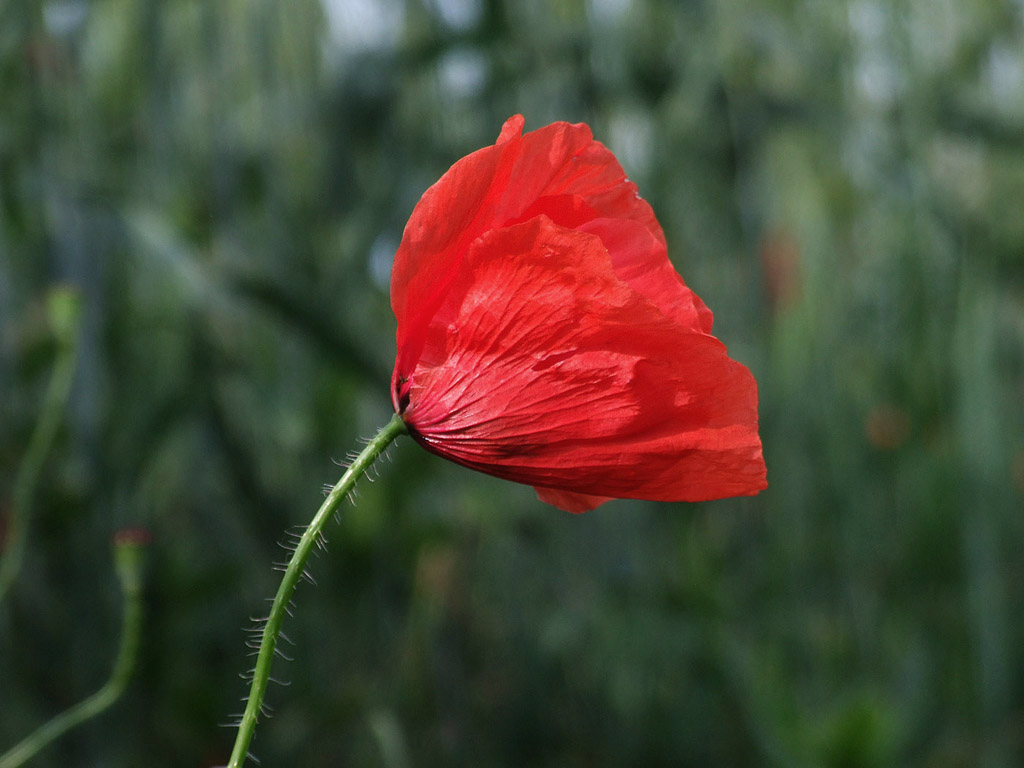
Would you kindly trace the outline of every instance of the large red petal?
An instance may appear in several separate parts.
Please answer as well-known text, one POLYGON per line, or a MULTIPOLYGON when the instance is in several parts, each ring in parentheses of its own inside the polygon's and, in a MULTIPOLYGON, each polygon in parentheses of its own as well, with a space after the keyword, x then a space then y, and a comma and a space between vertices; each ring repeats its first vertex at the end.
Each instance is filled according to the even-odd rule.
POLYGON ((486 233, 472 245, 429 329, 420 363, 412 373, 405 416, 415 437, 430 450, 474 469, 532 485, 591 496, 646 498, 660 500, 698 500, 755 493, 765 486, 756 412, 756 385, 746 368, 728 358, 723 344, 675 321, 615 274, 608 252, 597 236, 561 228, 543 216, 518 225, 486 233))
POLYGON ((411 214, 393 264, 391 278, 391 303, 398 322, 397 333, 398 358, 395 377, 403 366, 414 364, 422 344, 422 332, 455 275, 470 243, 483 232, 492 227, 496 210, 501 203, 516 161, 521 151, 523 118, 517 115, 507 120, 495 145, 483 148, 459 160, 433 185, 425 192, 411 214), (403 364, 403 357, 412 358, 403 364))
POLYGON ((593 139, 589 128, 582 124, 555 123, 521 137, 523 118, 517 115, 507 120, 496 143, 460 160, 422 196, 408 223, 392 271, 392 305, 398 320, 397 338, 398 354, 391 387, 396 409, 400 409, 400 384, 418 364, 428 327, 460 267, 470 243, 486 231, 544 215, 563 226, 597 234, 610 252, 615 273, 665 314, 686 327, 711 333, 712 313, 686 285, 667 259, 663 234, 649 205, 642 200, 611 152, 593 139))
MULTIPOLYGON (((572 176, 579 163, 579 157, 585 154, 594 143, 590 129, 587 125, 557 122, 528 133, 522 136, 522 149, 510 178, 502 203, 496 209, 494 223, 496 227, 518 219, 540 198, 548 195, 576 194, 585 199, 586 195, 581 190, 565 189, 567 175, 572 176)), ((615 168, 610 177, 609 182, 617 175, 624 180, 621 168, 615 162, 615 168)), ((614 163, 614 158, 608 153, 614 163)))
POLYGON ((410 308, 421 306, 423 297, 430 292, 451 262, 461 259, 469 243, 492 225, 494 210, 502 197, 521 147, 522 116, 517 115, 507 120, 495 145, 482 148, 459 160, 434 184, 426 190, 412 212, 393 263, 391 279, 391 297, 392 307, 400 323, 407 318, 410 308))
POLYGON ((546 142, 554 136, 571 136, 572 139, 562 138, 560 143, 571 145, 579 150, 563 161, 563 155, 559 153, 545 184, 534 197, 569 195, 579 196, 586 201, 598 216, 634 220, 641 224, 664 244, 664 235, 650 205, 640 197, 636 186, 628 178, 612 152, 599 142, 593 140, 589 127, 584 124, 555 123, 545 128, 526 134, 523 138, 523 157, 544 156, 546 142))
MULTIPOLYGON (((628 178, 612 152, 599 142, 594 141, 589 128, 583 124, 556 123, 523 136, 523 151, 513 175, 515 181, 529 177, 545 179, 543 186, 534 183, 520 200, 528 200, 527 205, 518 215, 523 220, 532 215, 544 214, 560 225, 598 234, 611 254, 616 273, 667 315, 688 326, 710 334, 713 314, 685 284, 668 259, 664 235, 651 207, 639 194, 637 188, 628 178), (552 168, 546 175, 521 173, 521 169, 528 166, 532 169, 545 162, 552 168), (569 147, 576 150, 570 156, 569 147)), ((500 210, 514 220, 518 209, 502 206, 500 210)))
MULTIPOLYGON (((413 210, 394 260, 391 279, 391 302, 398 321, 398 347, 403 348, 406 333, 414 333, 422 313, 433 314, 438 296, 445 291, 470 242, 484 232, 520 218, 553 183, 560 189, 572 183, 575 158, 594 144, 589 127, 582 124, 555 123, 521 137, 524 117, 516 115, 507 120, 495 145, 483 148, 459 160, 433 185, 425 192, 413 210)), ((613 165, 607 179, 600 179, 597 187, 577 184, 581 193, 585 189, 605 194, 607 185, 624 181, 624 175, 610 152, 605 154, 613 165)), ((592 176, 592 171, 584 171, 583 177, 592 176)))
POLYGON ((701 299, 688 287, 668 259, 666 246, 638 222, 620 219, 598 218, 580 225, 578 230, 599 236, 608 250, 617 276, 646 298, 667 316, 684 326, 706 334, 711 334, 713 315, 701 299))

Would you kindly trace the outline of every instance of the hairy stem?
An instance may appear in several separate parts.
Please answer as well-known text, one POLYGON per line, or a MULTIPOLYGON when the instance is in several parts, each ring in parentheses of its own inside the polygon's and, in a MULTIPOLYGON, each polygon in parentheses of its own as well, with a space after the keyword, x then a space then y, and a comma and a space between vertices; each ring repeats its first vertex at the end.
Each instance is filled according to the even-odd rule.
POLYGON ((145 536, 130 530, 115 539, 115 561, 123 597, 123 615, 118 654, 110 677, 98 691, 47 722, 0 757, 0 768, 18 768, 70 729, 100 714, 114 703, 124 692, 133 671, 138 651, 142 622, 142 571, 145 536))
POLYGON ((284 618, 296 587, 305 572, 305 566, 320 537, 323 528, 358 480, 394 439, 408 431, 400 416, 396 415, 369 443, 353 462, 330 492, 299 540, 288 563, 263 628, 260 646, 253 672, 253 677, 245 710, 242 716, 228 768, 241 768, 249 754, 248 750, 259 716, 270 677, 271 667, 284 618))

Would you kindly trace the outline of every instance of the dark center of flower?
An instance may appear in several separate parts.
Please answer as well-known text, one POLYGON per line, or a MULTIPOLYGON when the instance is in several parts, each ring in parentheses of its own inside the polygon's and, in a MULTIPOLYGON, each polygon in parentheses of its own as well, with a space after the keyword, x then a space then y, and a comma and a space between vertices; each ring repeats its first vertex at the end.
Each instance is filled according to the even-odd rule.
POLYGON ((397 382, 396 398, 398 403, 398 413, 403 414, 407 408, 410 400, 408 382, 409 384, 409 377, 403 376, 399 376, 397 382))

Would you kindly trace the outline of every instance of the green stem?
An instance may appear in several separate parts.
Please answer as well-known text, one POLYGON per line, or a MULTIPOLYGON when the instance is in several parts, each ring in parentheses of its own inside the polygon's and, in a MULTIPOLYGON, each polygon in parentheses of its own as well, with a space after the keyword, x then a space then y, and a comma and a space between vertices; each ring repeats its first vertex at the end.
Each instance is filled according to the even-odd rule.
POLYGON ((390 443, 400 435, 407 433, 406 425, 397 413, 391 420, 369 443, 353 462, 330 492, 301 537, 293 552, 265 622, 246 707, 241 719, 233 750, 227 768, 241 768, 248 756, 249 747, 259 716, 270 677, 271 667, 283 621, 296 586, 305 573, 305 565, 321 536, 321 531, 359 479, 390 443))
POLYGON ((0 768, 17 768, 70 729, 98 715, 114 703, 123 693, 131 676, 136 660, 141 632, 142 616, 142 541, 133 534, 115 541, 115 559, 123 596, 123 614, 121 635, 118 653, 111 676, 99 690, 46 723, 0 757, 0 768))
POLYGON ((21 569, 25 551, 33 497, 47 456, 55 439, 70 392, 74 374, 77 346, 77 296, 67 289, 58 289, 51 297, 51 317, 58 340, 58 353, 44 398, 41 414, 32 433, 16 478, 12 496, 11 511, 5 543, 0 555, 0 603, 2 603, 21 569))

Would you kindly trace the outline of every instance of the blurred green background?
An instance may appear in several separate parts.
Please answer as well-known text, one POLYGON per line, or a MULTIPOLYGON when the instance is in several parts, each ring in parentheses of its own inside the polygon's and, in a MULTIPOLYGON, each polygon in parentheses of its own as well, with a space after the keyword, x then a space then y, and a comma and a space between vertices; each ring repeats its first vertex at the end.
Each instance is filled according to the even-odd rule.
POLYGON ((576 517, 538 503, 532 491, 448 465, 403 438, 329 533, 330 551, 312 566, 320 585, 299 587, 288 662, 274 666, 291 687, 273 687, 253 748, 266 766, 986 766, 1024 766, 1024 2, 989 0, 560 0, 49 0, 0 0, 0 531, 58 349, 45 307, 54 286, 73 285, 83 300, 76 378, 37 491, 23 572, 0 608, 0 751, 103 683, 115 654, 120 601, 109 541, 125 525, 150 529, 142 657, 126 698, 34 760, 40 766, 210 766, 226 762, 234 731, 217 726, 242 710, 245 629, 276 589, 283 531, 308 522, 348 452, 388 420, 394 325, 387 296, 390 261, 414 201, 455 159, 495 139, 505 117, 521 111, 530 130, 557 119, 589 122, 659 213, 675 264, 716 313, 716 333, 757 375, 770 488, 756 498, 691 505, 620 501, 576 517))

